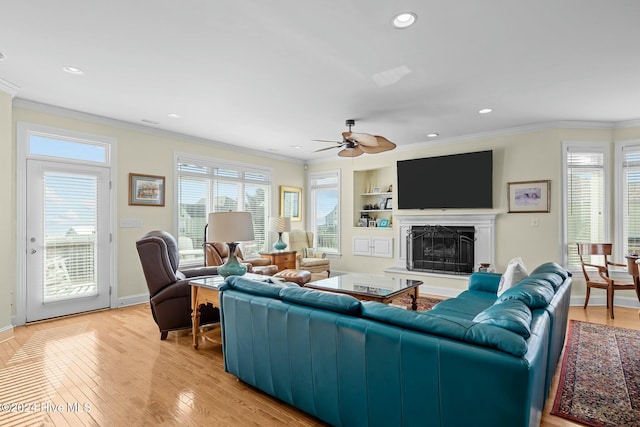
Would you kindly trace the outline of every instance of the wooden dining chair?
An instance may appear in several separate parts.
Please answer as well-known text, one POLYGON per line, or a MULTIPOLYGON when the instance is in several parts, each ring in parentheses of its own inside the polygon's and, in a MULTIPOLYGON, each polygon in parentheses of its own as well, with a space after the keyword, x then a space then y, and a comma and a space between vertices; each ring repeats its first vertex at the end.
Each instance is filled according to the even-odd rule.
POLYGON ((627 264, 620 264, 609 261, 612 251, 612 243, 577 243, 578 254, 580 258, 582 269, 586 283, 586 295, 584 309, 586 309, 589 301, 591 288, 606 289, 607 305, 611 318, 614 319, 614 292, 617 290, 635 290, 635 283, 619 283, 609 276, 609 266, 616 266, 627 267, 627 264), (604 257, 603 265, 599 265, 585 262, 584 257, 591 255, 599 255, 604 257), (596 271, 589 269, 594 267, 596 271))

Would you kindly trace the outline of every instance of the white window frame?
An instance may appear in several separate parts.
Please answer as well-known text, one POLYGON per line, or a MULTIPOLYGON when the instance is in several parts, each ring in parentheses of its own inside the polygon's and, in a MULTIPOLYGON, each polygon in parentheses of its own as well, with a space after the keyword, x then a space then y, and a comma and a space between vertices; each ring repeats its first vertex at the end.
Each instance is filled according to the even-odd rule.
MULTIPOLYGON (((316 215, 317 211, 316 206, 316 202, 314 198, 314 190, 317 188, 312 186, 312 182, 316 179, 324 177, 337 177, 338 204, 337 205, 338 216, 337 233, 337 247, 335 251, 324 251, 328 256, 335 257, 341 256, 341 245, 342 213, 341 205, 342 189, 341 169, 338 169, 318 172, 309 172, 307 178, 308 185, 307 190, 307 194, 309 194, 309 209, 306 210, 309 214, 307 222, 310 230, 314 232, 314 246, 317 246, 316 219, 316 215)), ((334 188, 332 186, 326 188, 334 188)))
MULTIPOLYGON (((640 140, 629 140, 631 141, 616 142, 614 146, 614 167, 615 203, 615 213, 614 223, 615 233, 614 252, 617 260, 622 260, 623 255, 626 255, 625 244, 624 226, 625 218, 624 208, 625 200, 623 176, 623 172, 624 152, 625 148, 636 147, 640 152, 640 140)), ((614 261, 617 262, 624 262, 622 261, 614 261)))
MULTIPOLYGON (((268 175, 269 180, 263 184, 269 186, 269 194, 266 195, 266 213, 267 215, 265 227, 265 246, 268 245, 270 235, 268 227, 268 218, 271 212, 272 197, 274 193, 273 186, 273 169, 240 162, 236 162, 228 160, 224 160, 181 152, 176 152, 174 155, 174 174, 175 172, 174 187, 175 202, 174 211, 174 223, 173 227, 175 238, 179 238, 180 207, 178 202, 179 182, 179 170, 178 172, 179 163, 188 162, 213 168, 239 170, 245 172, 263 174, 268 175)), ((198 266, 202 264, 185 262, 182 267, 198 266)))
POLYGON ((604 205, 604 237, 606 241, 610 241, 611 220, 610 215, 611 210, 610 171, 611 164, 610 157, 610 143, 604 142, 590 142, 562 141, 562 240, 560 249, 562 264, 566 268, 571 268, 575 272, 580 271, 574 266, 568 266, 568 202, 568 194, 567 190, 568 182, 567 164, 568 156, 568 152, 594 152, 603 154, 604 164, 603 170, 604 182, 604 192, 605 196, 604 205))

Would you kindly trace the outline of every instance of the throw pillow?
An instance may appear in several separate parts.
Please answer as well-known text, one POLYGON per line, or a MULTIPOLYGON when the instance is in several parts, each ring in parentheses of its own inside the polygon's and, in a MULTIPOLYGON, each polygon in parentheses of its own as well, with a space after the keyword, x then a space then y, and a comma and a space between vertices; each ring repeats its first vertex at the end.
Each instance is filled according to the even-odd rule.
POLYGON ((514 286, 528 275, 526 268, 523 261, 519 256, 510 260, 504 273, 501 278, 499 287, 497 291, 497 296, 501 295, 507 290, 514 286))
POLYGON ((306 258, 313 258, 315 253, 314 248, 303 248, 303 257, 306 258))

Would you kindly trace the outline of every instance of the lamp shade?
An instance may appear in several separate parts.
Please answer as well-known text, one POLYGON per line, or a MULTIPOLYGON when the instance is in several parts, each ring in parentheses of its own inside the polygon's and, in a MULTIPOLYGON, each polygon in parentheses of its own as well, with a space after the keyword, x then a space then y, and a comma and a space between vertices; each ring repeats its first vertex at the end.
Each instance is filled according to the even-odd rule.
POLYGON ((291 221, 289 217, 272 217, 270 225, 271 231, 278 232, 278 233, 285 232, 289 232, 291 229, 291 221))
POLYGON ((224 242, 228 243, 232 242, 251 241, 255 239, 254 234, 252 217, 250 212, 215 212, 208 215, 207 242, 224 242))

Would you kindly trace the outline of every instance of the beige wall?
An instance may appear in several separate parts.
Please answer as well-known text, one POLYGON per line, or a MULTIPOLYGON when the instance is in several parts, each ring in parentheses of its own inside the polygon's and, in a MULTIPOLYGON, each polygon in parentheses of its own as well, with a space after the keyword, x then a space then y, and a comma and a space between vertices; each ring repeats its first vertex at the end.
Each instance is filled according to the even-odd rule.
MULTIPOLYGON (((145 294, 147 290, 134 242, 146 232, 153 229, 169 230, 174 234, 174 218, 176 213, 174 207, 174 153, 178 152, 200 155, 211 158, 258 165, 272 168, 273 188, 271 202, 272 215, 278 215, 279 207, 279 185, 303 187, 305 176, 303 162, 281 160, 255 154, 216 147, 212 145, 174 136, 165 136, 117 125, 107 121, 77 118, 72 115, 47 112, 15 107, 13 111, 13 122, 25 122, 116 138, 117 142, 116 155, 116 173, 114 184, 116 191, 116 220, 117 294, 119 299, 145 294), (128 176, 129 172, 166 176, 166 207, 128 206, 128 176), (141 219, 143 224, 142 228, 119 228, 118 223, 120 218, 132 218, 141 219)), ((15 188, 15 178, 5 181, 8 188, 15 188)), ((10 216, 13 222, 15 213, 10 216)))
MULTIPOLYGON (((343 182, 342 203, 342 257, 332 260, 332 269, 340 271, 364 272, 381 274, 384 269, 395 265, 395 259, 365 257, 352 255, 352 236, 377 235, 398 238, 392 230, 361 229, 353 226, 353 171, 384 167, 396 168, 396 161, 400 160, 484 150, 494 150, 494 210, 436 210, 394 210, 393 215, 415 215, 457 213, 496 213, 496 271, 503 271, 508 261, 514 257, 522 257, 528 267, 533 268, 546 261, 561 262, 561 234, 562 230, 561 197, 561 149, 563 141, 580 142, 609 142, 613 157, 613 139, 640 139, 640 128, 614 130, 610 129, 548 129, 481 138, 477 138, 455 143, 427 146, 410 150, 402 149, 375 155, 364 155, 351 159, 341 159, 336 156, 335 161, 311 162, 308 171, 320 171, 330 169, 341 169, 343 182), (551 213, 508 213, 507 182, 551 179, 551 213), (534 218, 538 220, 538 227, 531 226, 534 218)), ((428 287, 462 289, 466 288, 466 281, 431 277, 420 277, 428 287)), ((580 275, 576 275, 573 295, 584 295, 585 291, 580 275)), ((394 182, 394 195, 397 188, 394 182)))
MULTIPOLYGON (((489 137, 470 139, 460 142, 403 149, 376 155, 364 155, 358 158, 311 162, 308 172, 341 169, 343 188, 341 196, 342 256, 332 260, 332 270, 383 274, 384 269, 395 264, 394 259, 351 256, 352 237, 362 235, 396 237, 394 230, 369 230, 354 227, 354 197, 360 190, 354 192, 353 171, 389 167, 394 171, 397 160, 492 149, 494 153, 494 209, 473 212, 497 214, 496 269, 501 272, 510 258, 521 256, 527 265, 533 267, 545 261, 561 261, 561 141, 610 142, 614 140, 640 140, 640 127, 616 129, 549 129, 489 137), (551 179, 551 213, 507 214, 507 181, 551 179), (538 218, 539 227, 532 227, 531 219, 538 218)), ((115 188, 116 192, 117 296, 125 300, 147 293, 135 247, 135 241, 148 230, 159 229, 174 231, 174 153, 182 152, 273 168, 272 215, 279 215, 279 185, 306 188, 306 175, 303 163, 272 158, 260 155, 218 147, 191 139, 119 125, 112 121, 80 116, 61 111, 26 107, 11 107, 11 98, 0 91, 0 143, 10 155, 2 156, 4 180, 0 180, 5 198, 12 200, 1 214, 0 223, 5 229, 5 236, 11 237, 2 244, 2 259, 7 260, 5 273, 14 279, 15 251, 15 169, 13 160, 15 156, 15 123, 19 121, 111 137, 117 139, 115 188), (161 208, 128 206, 128 172, 167 176, 166 207, 161 208), (143 220, 143 228, 118 228, 117 223, 120 218, 135 218, 143 220)), ((15 289, 15 279, 0 284, 0 328, 10 324, 11 303, 15 289)), ((427 277, 425 284, 437 287, 465 288, 466 281, 427 277)), ((584 287, 577 276, 573 295, 584 295, 584 287)), ((307 191, 303 191, 303 207, 308 208, 307 191)), ((401 214, 425 214, 429 211, 410 211, 401 214)), ((291 226, 304 229, 304 221, 291 226)), ((449 214, 462 212, 450 209, 449 214)), ((393 182, 395 192, 398 183, 393 182)))
POLYGON ((0 245, 0 258, 3 264, 3 279, 0 283, 0 341, 8 336, 11 331, 11 321, 14 286, 16 274, 15 265, 15 188, 15 178, 14 165, 15 151, 12 136, 12 97, 0 89, 0 153, 0 192, 3 202, 0 212, 0 236, 4 236, 0 245))

